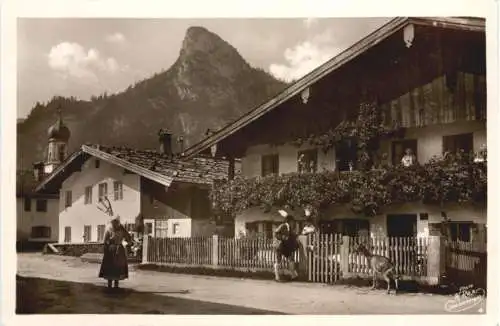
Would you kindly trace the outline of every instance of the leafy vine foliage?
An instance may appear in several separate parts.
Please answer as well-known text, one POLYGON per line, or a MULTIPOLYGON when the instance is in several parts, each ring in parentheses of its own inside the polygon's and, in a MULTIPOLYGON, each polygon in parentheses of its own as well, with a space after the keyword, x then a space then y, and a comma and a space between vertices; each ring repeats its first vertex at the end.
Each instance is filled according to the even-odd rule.
POLYGON ((385 120, 385 115, 374 102, 360 103, 358 116, 355 121, 347 120, 343 120, 340 124, 324 133, 317 135, 311 135, 306 138, 299 138, 292 142, 294 145, 299 147, 306 143, 319 148, 326 152, 343 142, 348 142, 354 144, 357 148, 357 162, 360 168, 366 170, 371 169, 376 163, 374 162, 381 159, 377 157, 378 146, 380 139, 386 137, 399 136, 404 131, 396 120, 389 124, 385 120))
POLYGON ((487 175, 486 148, 479 153, 483 160, 474 160, 473 156, 462 153, 446 154, 442 157, 435 157, 425 164, 407 167, 384 164, 383 159, 376 165, 379 138, 400 136, 402 130, 396 121, 389 126, 384 123, 385 118, 374 103, 362 103, 356 121, 344 121, 335 128, 321 135, 313 135, 306 139, 298 139, 293 143, 298 146, 306 142, 327 151, 335 147, 339 142, 347 140, 355 142, 357 150, 358 171, 340 173, 332 171, 325 171, 313 173, 293 173, 246 179, 241 177, 214 185, 211 195, 215 215, 230 217, 248 208, 258 206, 267 210, 271 207, 309 207, 316 218, 331 204, 349 204, 354 212, 372 216, 381 213, 384 207, 395 203, 421 201, 431 204, 441 204, 449 202, 465 203, 463 202, 485 203, 487 196, 487 175))
POLYGON ((463 203, 485 203, 487 196, 487 162, 474 162, 468 159, 447 158, 434 158, 425 164, 408 167, 390 166, 381 169, 340 173, 329 171, 314 173, 291 173, 278 176, 270 176, 247 179, 240 177, 214 186, 211 192, 211 199, 216 214, 231 216, 251 207, 261 206, 264 210, 273 207, 309 207, 315 217, 332 204, 349 204, 354 212, 371 216, 381 213, 384 207, 395 203, 421 201, 431 204, 441 204, 450 202, 463 203))

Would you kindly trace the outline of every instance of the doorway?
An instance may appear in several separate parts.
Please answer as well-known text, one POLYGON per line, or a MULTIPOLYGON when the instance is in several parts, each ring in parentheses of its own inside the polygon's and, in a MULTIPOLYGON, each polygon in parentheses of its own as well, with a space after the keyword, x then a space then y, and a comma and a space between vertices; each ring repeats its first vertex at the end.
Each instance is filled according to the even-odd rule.
POLYGON ((418 144, 416 139, 408 139, 404 140, 394 141, 392 144, 392 164, 395 166, 400 164, 402 159, 405 154, 406 149, 411 149, 417 160, 418 162, 418 144))
POLYGON ((387 215, 387 237, 417 237, 417 214, 394 214, 392 215, 387 215))

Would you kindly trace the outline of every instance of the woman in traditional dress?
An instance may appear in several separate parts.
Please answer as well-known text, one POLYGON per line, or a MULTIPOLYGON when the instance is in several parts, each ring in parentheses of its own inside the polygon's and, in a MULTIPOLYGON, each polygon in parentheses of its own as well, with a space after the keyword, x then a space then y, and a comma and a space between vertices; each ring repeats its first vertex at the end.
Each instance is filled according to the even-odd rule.
POLYGON ((124 241, 128 244, 132 243, 131 236, 120 222, 119 216, 115 216, 111 221, 109 226, 104 235, 104 253, 99 275, 100 278, 105 278, 108 282, 108 288, 111 288, 114 281, 114 287, 119 288, 119 281, 128 278, 128 266, 126 248, 124 241))
POLYGON ((409 148, 407 148, 405 152, 405 154, 402 159, 401 162, 404 167, 408 167, 412 166, 416 164, 416 157, 413 153, 413 151, 409 148))
POLYGON ((296 232, 294 231, 295 227, 295 219, 285 211, 279 210, 280 214, 285 217, 285 221, 275 230, 274 234, 275 236, 274 243, 277 261, 274 265, 275 279, 276 281, 280 281, 279 271, 279 267, 281 263, 283 257, 287 260, 292 279, 298 278, 298 274, 295 268, 295 263, 293 257, 294 252, 298 249, 299 245, 298 244, 296 232))

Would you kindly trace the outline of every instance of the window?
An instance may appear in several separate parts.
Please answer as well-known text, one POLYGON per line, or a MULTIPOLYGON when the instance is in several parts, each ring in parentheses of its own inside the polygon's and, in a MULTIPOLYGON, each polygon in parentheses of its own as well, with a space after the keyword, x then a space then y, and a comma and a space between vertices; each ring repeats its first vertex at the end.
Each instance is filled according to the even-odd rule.
POLYGON ((173 233, 174 235, 179 233, 180 231, 180 224, 178 223, 174 223, 173 226, 173 233))
POLYGON ((336 219, 329 221, 320 221, 319 225, 319 229, 321 233, 328 234, 341 234, 345 236, 356 237, 365 235, 367 232, 369 235, 370 225, 369 220, 361 219, 336 219))
POLYGON ((85 205, 92 204, 92 186, 88 186, 86 187, 85 188, 85 192, 84 203, 85 205))
POLYGON ((349 170, 354 169, 357 161, 357 144, 355 140, 351 139, 347 139, 337 143, 335 149, 336 164, 338 171, 351 171, 349 170))
POLYGON ((279 174, 279 156, 278 154, 275 154, 271 155, 266 155, 262 156, 261 165, 262 176, 266 176, 272 174, 279 174))
POLYGON ((443 153, 448 152, 454 154, 462 150, 467 154, 473 152, 473 133, 468 133, 466 134, 462 134, 446 136, 443 137, 443 153))
POLYGON ((387 237, 413 237, 417 236, 417 228, 418 214, 387 214, 386 219, 387 237))
POLYGON ((64 144, 60 144, 58 148, 59 160, 60 162, 64 161, 66 155, 65 146, 64 144))
POLYGON ((46 226, 33 226, 31 230, 31 238, 50 238, 51 236, 51 228, 46 226))
POLYGON ((31 211, 31 198, 24 198, 24 211, 28 212, 31 211))
POLYGON ((123 183, 120 181, 115 181, 114 184, 114 199, 115 201, 124 199, 123 198, 123 183))
POLYGON ((96 159, 95 162, 95 167, 96 169, 100 168, 100 160, 96 159))
POLYGON ((246 224, 245 222, 246 235, 249 236, 255 235, 258 233, 259 229, 258 227, 259 223, 259 222, 247 222, 246 224))
POLYGON ((149 222, 148 222, 144 224, 144 233, 145 235, 149 235, 152 236, 153 234, 153 223, 149 222))
POLYGON ((89 225, 85 225, 84 228, 84 232, 83 239, 84 237, 84 242, 90 242, 91 240, 91 226, 89 225))
POLYGON ((305 172, 311 173, 317 171, 317 163, 318 153, 317 149, 311 149, 309 150, 299 151, 298 156, 298 172, 302 173, 305 172))
POLYGON ((97 241, 99 242, 103 242, 104 240, 105 229, 105 225, 98 225, 97 228, 97 241))
POLYGON ((101 183, 100 185, 99 183, 98 190, 99 202, 103 201, 105 197, 107 197, 108 190, 107 185, 107 183, 101 183))
POLYGON ((71 242, 71 227, 65 227, 64 232, 64 242, 67 243, 71 242))
POLYGON ((269 221, 265 221, 267 222, 263 222, 264 226, 264 234, 266 238, 271 239, 273 238, 273 222, 269 221))
POLYGON ((47 200, 43 199, 37 199, 36 202, 36 211, 39 212, 47 212, 47 200))
POLYGON ((361 236, 364 232, 369 232, 370 228, 368 220, 356 219, 347 219, 343 221, 343 227, 341 232, 343 235, 347 235, 353 237, 361 236))
POLYGON ((65 208, 71 207, 72 205, 72 191, 66 191, 65 196, 65 208))
POLYGON ((406 139, 404 140, 398 141, 394 141, 392 144, 392 164, 395 165, 400 165, 403 157, 405 156, 406 149, 410 149, 415 157, 416 157, 418 162, 418 143, 416 139, 406 139))
MULTIPOLYGON (((168 237, 168 220, 156 220, 155 227, 155 237, 160 238, 164 238, 168 237)), ((175 233, 175 229, 174 227, 174 231, 175 233)))
POLYGON ((472 222, 450 222, 449 226, 451 241, 455 241, 470 242, 471 240, 471 231, 473 224, 472 222))

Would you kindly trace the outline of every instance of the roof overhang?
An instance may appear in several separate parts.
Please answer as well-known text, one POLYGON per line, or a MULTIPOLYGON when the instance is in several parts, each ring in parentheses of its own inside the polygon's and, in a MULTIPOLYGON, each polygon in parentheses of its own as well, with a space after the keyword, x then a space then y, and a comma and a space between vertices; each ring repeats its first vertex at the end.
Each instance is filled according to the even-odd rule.
POLYGON ((82 165, 91 157, 95 157, 112 164, 123 168, 167 187, 169 187, 173 181, 173 177, 167 176, 147 169, 105 152, 87 145, 83 145, 81 149, 73 154, 69 157, 49 175, 36 187, 35 192, 42 193, 54 193, 59 190, 61 184, 65 180, 72 174, 81 170, 82 165))
POLYGON ((265 103, 257 107, 233 122, 223 127, 223 128, 189 148, 184 153, 184 158, 188 159, 207 150, 221 141, 279 106, 299 94, 304 90, 334 71, 360 55, 410 24, 433 27, 473 32, 485 32, 485 20, 481 18, 431 17, 419 18, 399 17, 390 21, 372 33, 362 39, 338 55, 292 84, 282 92, 265 103))

